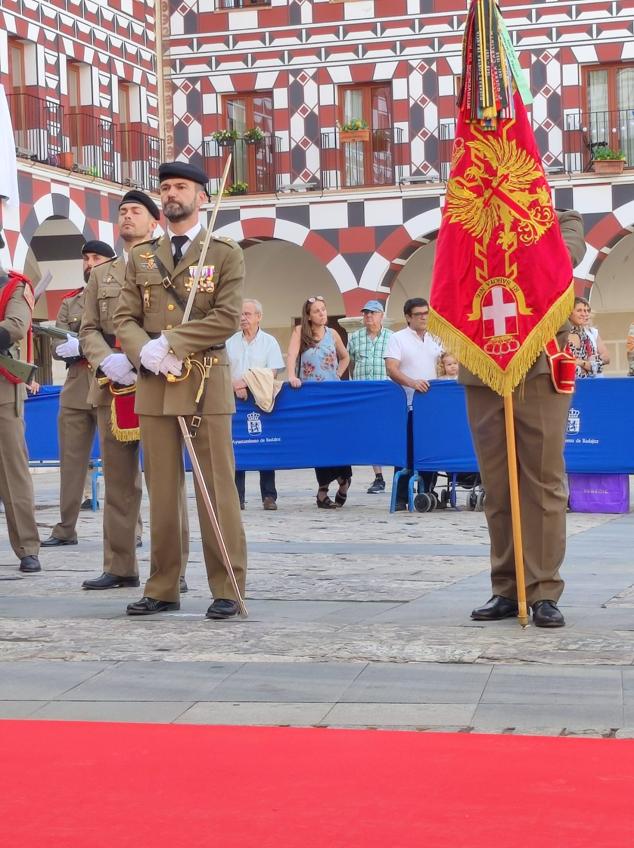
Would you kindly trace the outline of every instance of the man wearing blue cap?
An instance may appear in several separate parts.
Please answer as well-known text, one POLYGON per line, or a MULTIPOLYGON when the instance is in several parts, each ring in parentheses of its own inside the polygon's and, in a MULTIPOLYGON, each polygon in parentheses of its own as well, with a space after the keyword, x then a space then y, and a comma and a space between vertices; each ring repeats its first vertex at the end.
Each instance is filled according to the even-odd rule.
MULTIPOLYGON (((54 527, 49 538, 41 542, 42 547, 59 547, 78 544, 76 529, 93 442, 97 427, 97 412, 88 398, 91 381, 91 373, 77 337, 69 334, 65 342, 56 343, 52 357, 65 362, 67 375, 60 397, 60 408, 58 422, 60 458, 60 520, 54 527)), ((56 318, 56 327, 77 334, 79 330, 84 309, 85 288, 83 286, 65 295, 56 318)), ((101 240, 88 240, 82 249, 83 278, 86 284, 93 268, 113 258, 115 254, 111 246, 101 240)))
MULTIPOLYGON (((350 369, 353 380, 388 380, 384 357, 389 337, 392 335, 392 331, 383 327, 384 308, 382 303, 377 300, 370 300, 361 309, 364 327, 352 333, 348 339, 348 351, 350 355, 350 369)), ((370 494, 385 492, 385 482, 382 472, 382 467, 374 465, 375 479, 366 492, 370 494)))

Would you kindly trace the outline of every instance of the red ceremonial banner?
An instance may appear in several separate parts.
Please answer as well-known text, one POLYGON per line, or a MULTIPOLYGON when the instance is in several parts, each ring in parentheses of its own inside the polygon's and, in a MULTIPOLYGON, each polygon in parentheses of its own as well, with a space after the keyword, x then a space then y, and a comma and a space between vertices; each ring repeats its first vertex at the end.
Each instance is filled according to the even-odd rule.
MULTIPOLYGON (((465 85, 456 131, 449 178, 432 279, 429 328, 468 370, 501 396, 510 394, 572 311, 573 298, 573 271, 570 256, 563 240, 536 142, 521 97, 514 87, 504 108, 498 107, 497 115, 506 113, 512 116, 495 119, 496 109, 488 110, 488 117, 474 121, 471 85, 465 85)), ((487 5, 474 0, 473 7, 487 5)), ((473 59, 467 47, 464 55, 473 59)))

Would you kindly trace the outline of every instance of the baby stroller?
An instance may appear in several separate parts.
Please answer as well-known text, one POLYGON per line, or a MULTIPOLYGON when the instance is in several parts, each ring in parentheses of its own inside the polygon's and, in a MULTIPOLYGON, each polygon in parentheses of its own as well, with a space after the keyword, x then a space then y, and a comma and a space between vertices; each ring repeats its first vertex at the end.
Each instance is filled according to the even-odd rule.
POLYGON ((449 506, 457 509, 457 491, 459 487, 468 490, 466 505, 471 510, 482 511, 485 501, 485 494, 479 473, 474 472, 439 472, 434 475, 431 485, 423 492, 420 487, 421 479, 419 478, 418 494, 414 494, 413 503, 414 509, 419 512, 426 512, 438 509, 445 509, 449 506), (446 483, 439 493, 434 490, 441 476, 446 478, 446 483))

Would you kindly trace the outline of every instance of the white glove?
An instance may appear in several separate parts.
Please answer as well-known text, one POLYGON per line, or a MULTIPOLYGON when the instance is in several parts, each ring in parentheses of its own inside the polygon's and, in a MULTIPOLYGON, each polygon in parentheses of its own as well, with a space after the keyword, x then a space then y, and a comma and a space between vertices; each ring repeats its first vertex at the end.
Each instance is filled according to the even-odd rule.
POLYGON ((100 364, 101 371, 113 382, 119 383, 121 385, 131 385, 135 382, 136 378, 132 365, 125 354, 121 353, 110 353, 100 364))
POLYGON ((178 359, 174 354, 168 353, 161 362, 159 366, 159 371, 166 376, 169 374, 176 376, 180 376, 182 372, 183 361, 178 359))
POLYGON ((152 339, 141 348, 140 355, 141 365, 154 374, 159 374, 159 367, 162 361, 167 355, 169 351, 169 343, 165 336, 162 335, 156 339, 152 339))
POLYGON ((56 349, 56 354, 63 358, 71 358, 80 356, 80 346, 78 338, 72 336, 67 334, 67 341, 59 345, 56 349))

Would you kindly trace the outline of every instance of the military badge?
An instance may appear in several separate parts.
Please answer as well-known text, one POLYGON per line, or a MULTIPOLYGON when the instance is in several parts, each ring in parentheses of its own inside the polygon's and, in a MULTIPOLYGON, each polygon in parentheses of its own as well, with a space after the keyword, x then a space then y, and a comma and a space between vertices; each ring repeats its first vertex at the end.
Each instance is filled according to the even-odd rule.
POLYGON ((156 267, 154 254, 151 252, 147 252, 149 253, 140 254, 139 258, 141 259, 141 270, 154 270, 156 267))
MULTIPOLYGON (((200 276, 198 284, 198 291, 205 293, 213 293, 215 289, 215 281, 213 280, 213 276, 215 268, 212 264, 201 268, 200 276)), ((187 291, 191 291, 195 278, 197 266, 190 266, 189 271, 189 275, 185 283, 185 287, 187 291)))
POLYGON ((144 288, 143 297, 143 306, 146 311, 150 309, 151 303, 151 292, 146 282, 146 287, 144 288))

